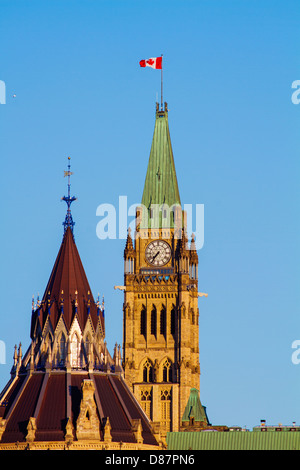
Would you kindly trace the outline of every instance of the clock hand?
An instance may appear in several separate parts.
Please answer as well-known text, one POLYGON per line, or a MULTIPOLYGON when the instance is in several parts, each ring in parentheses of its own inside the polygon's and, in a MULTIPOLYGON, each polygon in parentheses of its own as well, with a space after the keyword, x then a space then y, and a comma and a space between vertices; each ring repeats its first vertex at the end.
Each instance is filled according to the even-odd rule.
POLYGON ((157 257, 160 252, 159 250, 153 257, 151 261, 152 263, 156 257, 157 257))

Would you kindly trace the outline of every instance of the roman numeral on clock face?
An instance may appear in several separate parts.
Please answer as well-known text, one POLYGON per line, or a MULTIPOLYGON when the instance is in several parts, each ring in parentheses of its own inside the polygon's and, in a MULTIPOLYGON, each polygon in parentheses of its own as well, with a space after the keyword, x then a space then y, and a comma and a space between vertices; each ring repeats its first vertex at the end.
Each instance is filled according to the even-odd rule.
POLYGON ((167 242, 160 240, 157 240, 150 242, 146 248, 145 253, 146 261, 150 264, 154 266, 162 266, 164 265, 170 260, 171 256, 171 248, 167 242))

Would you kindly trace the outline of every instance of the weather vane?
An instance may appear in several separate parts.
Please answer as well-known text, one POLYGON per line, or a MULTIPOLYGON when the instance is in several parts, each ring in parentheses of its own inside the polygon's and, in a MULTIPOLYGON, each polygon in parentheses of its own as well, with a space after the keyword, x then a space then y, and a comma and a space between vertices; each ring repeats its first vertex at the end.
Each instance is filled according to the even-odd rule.
POLYGON ((75 223, 72 218, 71 210, 71 206, 72 202, 76 200, 77 198, 73 196, 71 198, 70 193, 70 187, 71 185, 70 180, 70 176, 74 173, 70 171, 71 166, 70 163, 70 157, 68 157, 68 170, 64 172, 64 177, 68 176, 68 195, 67 197, 65 196, 60 199, 64 200, 67 204, 67 213, 65 219, 63 223, 64 229, 64 234, 69 226, 70 227, 73 234, 73 228, 75 224, 75 223))

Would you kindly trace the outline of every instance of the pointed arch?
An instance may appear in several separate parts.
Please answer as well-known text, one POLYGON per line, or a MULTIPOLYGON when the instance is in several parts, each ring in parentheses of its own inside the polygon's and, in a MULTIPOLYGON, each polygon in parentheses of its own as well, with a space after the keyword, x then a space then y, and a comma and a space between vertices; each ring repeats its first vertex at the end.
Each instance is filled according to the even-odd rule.
POLYGON ((143 378, 143 382, 151 383, 154 381, 153 364, 151 360, 147 358, 144 362, 142 366, 143 378))
POLYGON ((58 366, 63 366, 65 365, 66 351, 66 338, 64 332, 61 332, 59 337, 58 340, 58 345, 57 362, 58 366))
POLYGON ((51 358, 53 342, 53 339, 50 331, 48 331, 43 340, 41 344, 40 354, 39 363, 39 367, 44 368, 47 362, 47 360, 51 358))
POLYGON ((163 382, 171 382, 173 381, 173 377, 172 368, 173 370, 172 362, 169 358, 165 358, 162 362, 162 376, 163 382))

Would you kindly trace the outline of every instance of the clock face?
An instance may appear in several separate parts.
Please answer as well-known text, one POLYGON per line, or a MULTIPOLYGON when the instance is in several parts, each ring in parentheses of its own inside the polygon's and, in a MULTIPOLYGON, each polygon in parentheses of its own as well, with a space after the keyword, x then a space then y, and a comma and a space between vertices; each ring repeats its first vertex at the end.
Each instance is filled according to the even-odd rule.
POLYGON ((152 265, 155 266, 162 266, 164 265, 170 260, 171 256, 171 249, 168 243, 164 241, 160 240, 156 240, 151 242, 150 242, 146 248, 145 253, 146 260, 152 265))

